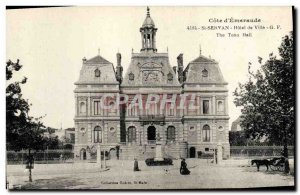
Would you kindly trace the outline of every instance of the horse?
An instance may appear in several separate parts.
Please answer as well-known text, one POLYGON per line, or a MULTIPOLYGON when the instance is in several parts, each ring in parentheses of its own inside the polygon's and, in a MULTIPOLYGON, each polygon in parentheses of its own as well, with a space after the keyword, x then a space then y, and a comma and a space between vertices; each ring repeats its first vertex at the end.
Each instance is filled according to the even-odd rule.
POLYGON ((265 165, 267 168, 267 172, 269 169, 269 165, 270 165, 273 163, 266 159, 259 160, 261 159, 256 159, 251 161, 251 165, 256 164, 257 168, 257 171, 259 171, 259 167, 262 165, 265 165))

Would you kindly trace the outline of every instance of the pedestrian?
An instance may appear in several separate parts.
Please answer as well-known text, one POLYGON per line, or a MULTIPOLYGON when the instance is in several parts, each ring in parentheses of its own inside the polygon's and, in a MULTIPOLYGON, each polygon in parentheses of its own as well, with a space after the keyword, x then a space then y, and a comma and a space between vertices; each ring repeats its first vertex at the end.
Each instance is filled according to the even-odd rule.
POLYGON ((189 175, 190 173, 190 172, 187 167, 187 162, 186 164, 184 157, 181 162, 180 170, 180 174, 183 175, 189 175))
POLYGON ((138 166, 138 162, 136 158, 134 160, 134 171, 141 171, 138 166))

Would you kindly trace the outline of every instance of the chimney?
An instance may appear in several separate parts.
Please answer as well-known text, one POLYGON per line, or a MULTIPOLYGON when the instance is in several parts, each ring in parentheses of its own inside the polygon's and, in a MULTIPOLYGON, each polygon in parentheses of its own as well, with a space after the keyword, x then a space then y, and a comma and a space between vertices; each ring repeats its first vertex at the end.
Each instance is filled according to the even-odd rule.
POLYGON ((180 54, 177 58, 178 69, 177 73, 178 71, 178 79, 181 84, 182 84, 184 80, 183 69, 183 54, 180 54))
POLYGON ((176 75, 177 73, 176 70, 177 72, 177 67, 175 66, 173 66, 173 70, 175 73, 176 75))
POLYGON ((116 57, 117 55, 117 65, 116 70, 117 68, 116 76, 118 82, 119 80, 119 83, 121 83, 123 78, 122 79, 123 67, 121 65, 121 54, 119 53, 117 53, 116 57))

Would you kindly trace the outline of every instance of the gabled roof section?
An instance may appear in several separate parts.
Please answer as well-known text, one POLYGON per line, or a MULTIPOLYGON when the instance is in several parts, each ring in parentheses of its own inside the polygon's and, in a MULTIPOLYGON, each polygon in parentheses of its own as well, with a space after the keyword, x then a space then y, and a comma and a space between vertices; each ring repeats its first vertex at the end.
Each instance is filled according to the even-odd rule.
POLYGON ((201 62, 206 63, 215 63, 217 62, 213 59, 208 58, 202 55, 201 55, 189 63, 203 63, 201 62))
POLYGON ((164 87, 168 86, 179 87, 181 86, 178 81, 177 76, 169 62, 169 58, 167 53, 133 53, 132 55, 131 62, 124 76, 121 86, 124 87, 144 87, 148 88, 157 87, 164 87))
POLYGON ((112 63, 102 57, 103 56, 98 55, 90 59, 85 62, 87 64, 112 64, 112 63))
POLYGON ((93 85, 102 84, 108 84, 106 83, 114 84, 118 84, 117 79, 116 81, 116 76, 113 64, 108 61, 101 56, 99 55, 98 55, 88 60, 83 59, 82 69, 81 67, 80 75, 78 81, 74 84, 95 84, 93 85))
POLYGON ((217 84, 227 84, 227 82, 225 81, 221 71, 218 64, 214 59, 208 58, 202 55, 201 55, 195 59, 188 64, 184 71, 184 73, 186 77, 185 83, 188 84, 217 84))

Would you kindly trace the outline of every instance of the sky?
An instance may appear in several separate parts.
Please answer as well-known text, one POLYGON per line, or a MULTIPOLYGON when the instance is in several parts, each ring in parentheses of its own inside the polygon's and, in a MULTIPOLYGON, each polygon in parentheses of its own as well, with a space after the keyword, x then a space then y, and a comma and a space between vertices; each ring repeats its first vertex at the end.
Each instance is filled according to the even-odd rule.
MULTIPOLYGON (((74 127, 75 103, 73 91, 75 87, 74 83, 78 80, 83 57, 89 59, 97 55, 100 48, 100 55, 116 66, 116 54, 118 50, 122 55, 122 63, 125 73, 130 61, 132 49, 137 53, 141 48, 141 38, 139 30, 146 16, 146 7, 67 7, 63 8, 53 8, 10 10, 6 10, 6 60, 10 59, 14 61, 19 58, 23 68, 13 76, 15 80, 21 80, 24 76, 28 77, 28 81, 22 88, 24 96, 32 105, 30 113, 33 117, 44 116, 43 121, 46 126, 57 128, 62 128, 74 127)), ((156 43, 158 52, 168 52, 171 66, 177 66, 177 56, 182 52, 185 66, 191 61, 198 57, 200 52, 199 44, 203 55, 217 60, 224 77, 228 84, 230 127, 232 122, 240 115, 240 108, 236 108, 233 102, 233 92, 240 82, 244 83, 247 79, 248 62, 252 62, 254 69, 259 67, 257 61, 258 55, 266 60, 271 52, 276 55, 283 36, 287 35, 292 29, 292 7, 154 7, 150 7, 151 16, 155 23, 157 30, 156 43), (254 26, 254 23, 232 23, 228 24, 208 21, 224 20, 225 18, 246 19, 257 18, 261 19, 260 25, 267 27, 280 25, 280 29, 248 30, 225 31, 221 30, 188 30, 187 26, 223 26, 228 25, 232 27, 236 25, 242 26, 246 25, 254 26), (228 37, 228 32, 235 33, 251 32, 253 37, 228 37), (217 32, 226 33, 225 37, 217 37, 217 32)))

